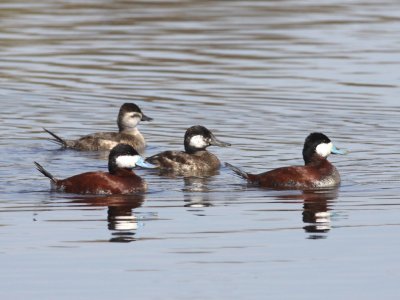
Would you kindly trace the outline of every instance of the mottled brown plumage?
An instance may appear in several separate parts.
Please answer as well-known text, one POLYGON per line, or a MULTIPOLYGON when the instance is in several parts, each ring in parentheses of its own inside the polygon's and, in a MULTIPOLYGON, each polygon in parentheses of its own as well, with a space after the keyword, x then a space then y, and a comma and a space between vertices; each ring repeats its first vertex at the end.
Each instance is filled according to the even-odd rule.
POLYGON ((130 145, 141 154, 143 154, 146 145, 144 137, 136 127, 140 121, 150 121, 152 119, 143 114, 139 107, 132 103, 126 103, 121 106, 118 116, 117 122, 119 130, 118 132, 100 132, 87 135, 75 140, 65 140, 54 133, 44 128, 45 131, 53 137, 52 141, 60 145, 64 148, 73 149, 83 151, 106 151, 110 150, 118 144, 122 143, 130 145))
POLYGON ((141 154, 144 153, 145 148, 146 144, 143 136, 137 129, 129 132, 104 132, 91 134, 80 138, 76 140, 66 140, 66 147, 72 149, 88 151, 104 151, 109 150, 121 143, 128 144, 130 145, 141 154))
POLYGON ((174 171, 178 173, 190 173, 203 172, 205 173, 214 171, 220 168, 221 164, 217 156, 205 150, 190 154, 183 151, 166 151, 148 158, 145 160, 151 163, 158 166, 162 169, 167 170, 174 171))
POLYGON ((220 168, 221 164, 218 157, 206 150, 207 147, 213 145, 224 147, 231 145, 220 141, 215 138, 215 137, 208 129, 202 126, 192 126, 185 132, 184 143, 185 151, 166 151, 147 158, 146 161, 158 166, 163 171, 186 175, 200 175, 216 171, 220 168))

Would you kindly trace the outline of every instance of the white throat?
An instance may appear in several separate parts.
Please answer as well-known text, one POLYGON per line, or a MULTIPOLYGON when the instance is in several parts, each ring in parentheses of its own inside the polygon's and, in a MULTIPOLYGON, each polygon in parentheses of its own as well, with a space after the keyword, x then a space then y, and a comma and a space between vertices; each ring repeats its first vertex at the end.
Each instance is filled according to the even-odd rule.
POLYGON ((140 158, 140 156, 138 155, 133 155, 135 156, 129 155, 125 155, 117 157, 116 162, 117 166, 120 168, 133 168, 137 165, 136 164, 140 158))
POLYGON ((190 140, 190 146, 194 147, 195 148, 201 148, 199 149, 206 147, 208 145, 205 140, 203 136, 201 135, 195 135, 197 136, 193 136, 190 140))
POLYGON ((323 143, 319 144, 316 148, 316 153, 321 156, 323 157, 327 157, 331 152, 333 146, 332 142, 328 143, 323 143))

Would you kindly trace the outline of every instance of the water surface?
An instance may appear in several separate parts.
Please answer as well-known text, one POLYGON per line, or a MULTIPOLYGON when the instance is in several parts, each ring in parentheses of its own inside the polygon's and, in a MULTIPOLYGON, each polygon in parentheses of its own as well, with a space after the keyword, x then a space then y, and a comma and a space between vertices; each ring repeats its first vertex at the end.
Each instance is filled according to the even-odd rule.
POLYGON ((399 137, 399 15, 400 4, 396 1, 155 1, 39 1, 20 0, 0 2, 0 101, 1 105, 0 176, 1 299, 107 299, 111 297, 155 299, 377 299, 397 299, 399 292, 399 179, 398 167, 399 137), (33 161, 38 161, 59 178, 90 170, 106 170, 106 161, 97 154, 61 150, 47 140, 42 126, 68 138, 104 130, 115 131, 117 111, 123 102, 135 102, 155 121, 139 125, 148 142, 147 156, 166 150, 181 150, 185 129, 196 124, 206 125, 220 139, 233 144, 231 148, 209 148, 222 159, 254 173, 289 164, 302 164, 301 149, 307 133, 323 131, 340 147, 350 150, 349 155, 329 158, 341 172, 342 184, 338 190, 314 192, 264 190, 247 185, 224 167, 213 177, 161 177, 150 171, 137 171, 149 182, 149 192, 143 195, 103 198, 49 193, 49 182, 34 169, 33 161))

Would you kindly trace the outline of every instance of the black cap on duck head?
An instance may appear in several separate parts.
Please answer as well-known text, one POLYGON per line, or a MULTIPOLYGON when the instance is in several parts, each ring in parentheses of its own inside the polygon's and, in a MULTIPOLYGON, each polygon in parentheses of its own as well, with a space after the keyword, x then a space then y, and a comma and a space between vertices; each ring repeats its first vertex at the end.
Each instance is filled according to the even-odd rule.
POLYGON ((127 144, 119 144, 113 148, 112 149, 109 154, 108 164, 108 168, 110 173, 114 173, 118 168, 126 168, 130 169, 134 167, 136 165, 130 161, 130 157, 131 158, 135 156, 139 156, 138 152, 131 146, 127 144))
POLYGON ((127 129, 131 129, 135 128, 140 121, 149 121, 153 120, 153 119, 145 115, 137 105, 133 103, 124 103, 120 108, 118 116, 117 122, 119 129, 120 132, 125 130, 127 129))
POLYGON ((309 135, 306 139, 304 144, 303 153, 303 158, 306 164, 311 162, 313 155, 316 154, 320 157, 325 158, 329 156, 329 154, 344 154, 347 152, 338 149, 334 146, 330 139, 325 135, 321 133, 314 132, 309 135))
POLYGON ((108 167, 109 173, 113 174, 119 169, 131 169, 135 167, 135 166, 139 166, 143 168, 153 168, 157 167, 144 161, 144 160, 133 147, 127 144, 119 144, 113 148, 110 152, 109 156, 108 167))
POLYGON ((223 147, 230 146, 230 144, 221 141, 216 138, 211 132, 211 131, 204 127, 199 125, 193 126, 187 129, 184 138, 184 145, 186 153, 193 153, 197 151, 204 150, 209 146, 213 145, 223 147))
POLYGON ((303 158, 306 164, 310 162, 312 157, 316 152, 316 147, 317 149, 318 145, 323 144, 329 145, 329 143, 331 143, 330 139, 325 135, 321 133, 315 132, 307 136, 307 137, 304 144, 303 151, 303 158))

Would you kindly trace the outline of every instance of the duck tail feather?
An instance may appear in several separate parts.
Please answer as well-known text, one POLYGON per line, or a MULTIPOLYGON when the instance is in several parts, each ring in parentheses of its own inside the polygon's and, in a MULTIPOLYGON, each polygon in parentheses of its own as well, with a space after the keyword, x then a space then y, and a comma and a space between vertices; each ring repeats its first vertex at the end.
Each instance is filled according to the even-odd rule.
POLYGON ((243 178, 248 180, 249 178, 249 174, 239 168, 232 165, 228 163, 225 163, 225 166, 232 170, 235 173, 239 176, 243 178))
POLYGON ((35 165, 38 171, 40 172, 45 176, 49 178, 49 179, 55 183, 57 182, 57 179, 42 166, 37 162, 34 162, 35 165))
POLYGON ((44 131, 51 135, 54 139, 50 139, 50 141, 51 141, 63 147, 63 148, 67 148, 67 141, 57 135, 51 131, 45 128, 43 128, 44 131))

